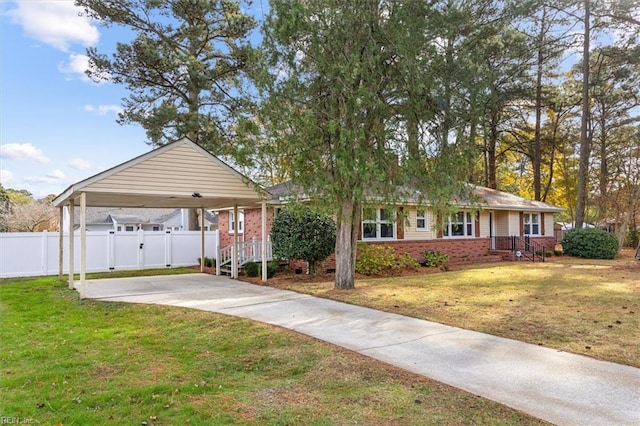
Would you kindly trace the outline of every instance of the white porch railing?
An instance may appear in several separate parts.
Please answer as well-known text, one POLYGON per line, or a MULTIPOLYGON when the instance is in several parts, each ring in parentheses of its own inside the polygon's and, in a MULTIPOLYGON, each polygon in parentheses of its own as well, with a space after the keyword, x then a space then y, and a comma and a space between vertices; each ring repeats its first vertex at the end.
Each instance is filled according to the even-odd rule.
MULTIPOLYGON (((249 262, 262 262, 262 242, 255 237, 251 241, 245 242, 238 242, 238 259, 237 263, 239 267, 249 262)), ((216 267, 216 272, 219 276, 223 268, 223 267, 227 265, 231 266, 233 261, 233 245, 223 247, 219 247, 217 252, 216 267)), ((266 254, 267 261, 271 261, 273 258, 271 241, 267 239, 266 254)))

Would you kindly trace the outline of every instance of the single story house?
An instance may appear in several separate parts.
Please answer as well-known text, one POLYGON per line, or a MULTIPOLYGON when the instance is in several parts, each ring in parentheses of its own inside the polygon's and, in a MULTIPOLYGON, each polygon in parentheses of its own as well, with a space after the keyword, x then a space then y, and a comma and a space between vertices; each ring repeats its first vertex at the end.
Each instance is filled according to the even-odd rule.
MULTIPOLYGON (((565 210, 558 207, 489 188, 471 186, 474 201, 456 201, 457 212, 446 218, 439 219, 427 203, 412 199, 394 206, 370 205, 363 207, 358 239, 362 242, 392 246, 398 254, 409 253, 419 262, 423 262, 425 251, 437 251, 449 255, 450 262, 481 261, 492 253, 506 258, 512 255, 507 253, 529 250, 536 253, 555 250, 556 240, 554 233, 554 214, 565 210), (438 220, 442 220, 442 227, 435 226, 438 220)), ((256 206, 244 206, 238 210, 238 221, 230 209, 218 210, 220 247, 231 245, 236 233, 236 221, 238 239, 247 242, 260 239, 261 209, 256 206)), ((265 189, 272 196, 268 202, 266 224, 269 233, 274 215, 293 197, 298 195, 289 182, 265 189)), ((331 269, 333 261, 329 258, 326 267, 331 269)))
MULTIPOLYGON (((138 208, 116 207, 88 207, 86 211, 86 231, 101 231, 132 232, 140 230, 149 231, 184 231, 190 229, 188 209, 174 208, 138 208)), ((205 210, 205 230, 217 230, 217 215, 205 210)), ((80 228, 80 217, 74 216, 75 230, 80 228)), ((64 229, 67 229, 66 223, 69 219, 66 211, 64 229)))

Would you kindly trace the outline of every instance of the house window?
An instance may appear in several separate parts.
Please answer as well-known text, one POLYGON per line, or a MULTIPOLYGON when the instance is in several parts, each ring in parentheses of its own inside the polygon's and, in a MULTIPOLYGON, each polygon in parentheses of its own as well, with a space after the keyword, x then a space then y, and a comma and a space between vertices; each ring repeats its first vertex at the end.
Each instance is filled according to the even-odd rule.
POLYGON ((125 229, 126 232, 132 232, 134 231, 134 227, 132 226, 126 226, 125 229))
POLYGON ((443 230, 443 236, 448 237, 469 237, 474 236, 474 221, 470 212, 459 212, 450 216, 448 222, 443 230))
POLYGON ((117 231, 120 232, 122 231, 122 226, 118 225, 117 227, 117 231))
POLYGON ((160 231, 160 227, 158 226, 153 226, 153 229, 151 230, 156 231, 160 231))
POLYGON ((387 209, 367 208, 363 208, 362 233, 362 239, 393 239, 395 235, 394 223, 392 210, 387 209))
POLYGON ((540 214, 536 213, 524 213, 524 235, 540 235, 540 214))
MULTIPOLYGON (((234 212, 230 211, 229 214, 229 232, 234 234, 235 230, 235 223, 234 212)), ((243 233, 243 228, 244 216, 243 212, 239 211, 238 214, 238 233, 243 233)))
POLYGON ((426 230, 427 228, 427 220, 426 211, 424 210, 417 210, 416 223, 416 229, 419 230, 426 230))

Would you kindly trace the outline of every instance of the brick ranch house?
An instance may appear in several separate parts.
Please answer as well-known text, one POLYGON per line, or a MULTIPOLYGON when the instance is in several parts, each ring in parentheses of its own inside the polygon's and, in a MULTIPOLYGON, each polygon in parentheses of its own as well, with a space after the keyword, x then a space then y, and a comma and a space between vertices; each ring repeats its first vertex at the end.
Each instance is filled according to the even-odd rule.
MULTIPOLYGON (((483 187, 473 186, 472 190, 476 203, 472 205, 468 202, 457 202, 458 211, 446 219, 441 230, 435 230, 436 216, 430 208, 421 206, 413 200, 391 207, 371 205, 363 208, 358 240, 366 243, 390 245, 400 254, 409 253, 419 262, 424 262, 424 252, 437 251, 448 255, 451 263, 477 262, 513 258, 513 253, 522 247, 511 248, 515 237, 533 251, 552 251, 557 243, 554 234, 554 214, 565 210, 556 206, 483 187)), ((230 246, 233 241, 237 223, 238 240, 243 242, 260 241, 262 211, 259 207, 246 206, 239 209, 237 222, 231 209, 218 210, 220 247, 230 246)), ((271 229, 273 218, 292 196, 292 184, 284 183, 265 189, 271 195, 266 212, 267 232, 271 229)), ((324 268, 335 267, 332 255, 325 263, 324 268)))

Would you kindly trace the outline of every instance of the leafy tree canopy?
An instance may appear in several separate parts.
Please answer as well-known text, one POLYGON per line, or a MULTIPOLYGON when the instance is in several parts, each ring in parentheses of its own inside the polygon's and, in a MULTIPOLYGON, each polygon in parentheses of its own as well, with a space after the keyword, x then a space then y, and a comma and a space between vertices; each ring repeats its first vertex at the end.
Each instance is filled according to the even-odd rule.
POLYGON ((255 19, 243 11, 239 2, 232 0, 76 0, 76 5, 81 6, 86 14, 105 26, 117 25, 130 29, 135 36, 131 42, 118 42, 115 53, 110 56, 93 48, 87 49, 90 65, 88 76, 97 81, 108 81, 125 85, 131 94, 123 100, 124 111, 119 115, 119 124, 139 123, 146 131, 151 144, 162 145, 186 136, 215 154, 237 154, 238 147, 231 143, 237 124, 250 110, 252 105, 245 91, 248 86, 247 76, 252 71, 256 53, 247 40, 256 25, 255 19))

